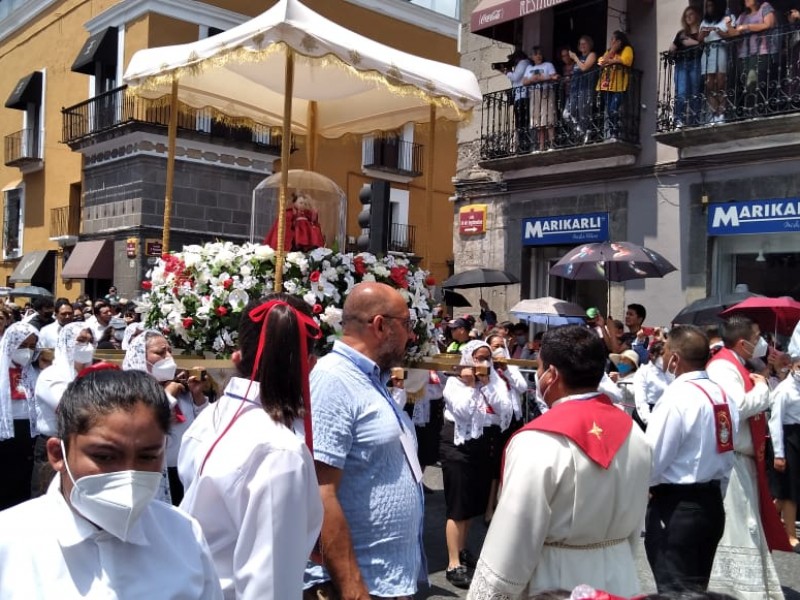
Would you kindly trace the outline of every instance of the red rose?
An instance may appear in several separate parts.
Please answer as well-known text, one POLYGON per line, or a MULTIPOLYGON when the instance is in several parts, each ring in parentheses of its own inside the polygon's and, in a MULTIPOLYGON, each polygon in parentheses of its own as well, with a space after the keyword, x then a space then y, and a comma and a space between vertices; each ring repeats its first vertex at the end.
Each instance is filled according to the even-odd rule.
POLYGON ((436 281, 434 277, 429 275, 425 280, 425 285, 429 287, 435 286, 436 285, 436 281))
POLYGON ((184 328, 187 329, 191 327, 193 323, 193 319, 190 317, 188 317, 183 319, 182 323, 184 328))
POLYGON ((225 317, 228 313, 228 309, 224 306, 218 306, 216 310, 216 314, 221 317, 225 317))
POLYGON ((152 282, 148 280, 145 280, 141 282, 141 286, 143 290, 150 291, 152 288, 152 282))
POLYGON ((176 286, 172 288, 172 293, 173 295, 177 295, 179 290, 177 286, 176 286))
POLYGON ((357 275, 362 276, 366 273, 367 269, 366 270, 366 265, 362 257, 356 257, 354 260, 354 265, 355 271, 357 275))
POLYGON ((223 286, 225 289, 229 289, 233 284, 233 280, 232 278, 228 278, 222 282, 223 286))
POLYGON ((409 287, 406 278, 408 271, 407 267, 392 267, 390 270, 390 278, 398 287, 405 288, 409 287))
POLYGON ((323 312, 323 307, 318 303, 317 303, 313 306, 312 310, 314 314, 319 314, 323 312))
POLYGON ((319 281, 321 274, 319 271, 314 271, 310 274, 309 278, 312 283, 316 283, 319 281))

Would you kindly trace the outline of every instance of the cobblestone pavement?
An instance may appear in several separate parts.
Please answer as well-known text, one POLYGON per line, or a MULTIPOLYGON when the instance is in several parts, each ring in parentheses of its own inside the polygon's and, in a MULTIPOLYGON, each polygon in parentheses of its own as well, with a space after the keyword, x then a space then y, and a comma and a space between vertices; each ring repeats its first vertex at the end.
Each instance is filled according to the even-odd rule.
MULTIPOLYGON (((430 574, 431 588, 420 592, 415 598, 419 600, 443 600, 459 598, 466 598, 466 591, 451 586, 444 577, 447 564, 447 557, 444 533, 444 497, 442 491, 442 483, 441 470, 437 467, 428 467, 425 472, 425 484, 435 492, 426 495, 425 533, 424 537, 430 574)), ((800 555, 779 552, 773 554, 776 567, 784 592, 786 600, 800 600, 800 555)), ((647 562, 642 544, 637 555, 637 567, 643 593, 656 592, 651 572, 647 562)), ((475 519, 470 532, 468 546, 477 556, 487 529, 480 519, 475 519)))

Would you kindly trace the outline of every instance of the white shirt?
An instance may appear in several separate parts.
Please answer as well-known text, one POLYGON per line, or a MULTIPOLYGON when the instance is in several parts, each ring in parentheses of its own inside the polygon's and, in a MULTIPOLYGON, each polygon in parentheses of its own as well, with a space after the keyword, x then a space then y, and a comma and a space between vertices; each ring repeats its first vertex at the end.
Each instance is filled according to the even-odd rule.
POLYGON ((197 417, 209 404, 207 400, 201 405, 194 404, 191 393, 187 392, 174 398, 177 405, 180 409, 185 419, 182 423, 173 421, 170 428, 170 432, 167 437, 166 454, 166 463, 167 467, 177 467, 179 453, 183 436, 197 417))
POLYGON ((707 367, 706 371, 710 379, 721 386, 730 401, 736 405, 740 424, 737 430, 734 440, 734 447, 736 451, 752 457, 754 453, 752 438, 749 427, 744 421, 769 409, 769 387, 764 383, 756 384, 749 392, 745 393, 745 385, 740 373, 733 364, 724 360, 713 360, 707 367))
POLYGON ((57 474, 45 495, 0 512, 0 595, 6 600, 51 600, 107 599, 134 600, 153 598, 166 600, 203 599, 221 599, 222 595, 208 549, 198 524, 176 508, 154 500, 150 503, 131 530, 131 541, 124 542, 95 526, 70 508, 60 490, 60 478, 57 474))
MULTIPOLYGON (((548 62, 543 62, 538 65, 534 64, 530 64, 527 68, 524 74, 524 79, 526 79, 536 75, 547 77, 551 77, 557 73, 552 63, 548 62)), ((543 81, 534 83, 542 84, 547 83, 543 81)))
POLYGON ((727 403, 730 410, 733 430, 729 434, 734 436, 739 423, 736 405, 724 394, 719 386, 710 381, 703 370, 683 374, 669 385, 650 416, 650 421, 645 436, 653 454, 653 466, 651 476, 651 485, 704 483, 714 480, 726 482, 730 476, 734 458, 733 451, 722 453, 717 452, 716 424, 712 404, 698 386, 707 392, 715 404, 727 403))
POLYGON ((799 320, 794 329, 787 349, 787 353, 792 357, 800 356, 800 322, 799 320))
POLYGON ((58 335, 63 326, 57 321, 45 326, 40 330, 37 345, 37 347, 54 349, 58 339, 58 335))
POLYGON ((273 421, 260 404, 258 383, 251 384, 247 400, 243 400, 250 381, 233 377, 220 400, 199 415, 184 436, 178 462, 179 474, 186 489, 181 508, 199 520, 210 547, 225 599, 289 600, 302 598, 304 568, 321 529, 323 511, 312 457, 302 441, 292 430, 273 421), (210 448, 229 424, 244 401, 244 406, 234 425, 219 441, 199 474, 210 448))
POLYGON ((74 369, 62 368, 58 365, 51 365, 42 372, 37 380, 34 393, 34 401, 37 421, 36 426, 39 434, 47 436, 55 436, 57 432, 56 410, 67 387, 76 377, 74 369))
POLYGON ((636 372, 633 379, 633 391, 637 412, 643 423, 648 424, 651 411, 667 387, 668 383, 664 371, 652 361, 646 364, 641 366, 636 372))
POLYGON ((785 458, 783 425, 800 424, 800 383, 790 373, 777 387, 772 393, 770 398, 771 408, 771 413, 769 421, 769 427, 772 444, 776 458, 785 458))
POLYGON ((91 329, 93 333, 95 342, 99 342, 105 331, 110 325, 110 320, 108 325, 101 324, 96 316, 92 315, 92 316, 85 320, 87 327, 91 329))
POLYGON ((623 393, 617 385, 605 372, 598 386, 598 391, 608 396, 614 404, 620 404, 623 399, 623 393))
POLYGON ((449 377, 446 383, 443 396, 445 403, 444 418, 454 423, 454 445, 460 445, 471 439, 477 439, 482 436, 484 427, 497 424, 504 430, 509 426, 513 412, 511 401, 506 385, 492 368, 488 385, 478 383, 473 387, 466 384, 458 377, 449 377))

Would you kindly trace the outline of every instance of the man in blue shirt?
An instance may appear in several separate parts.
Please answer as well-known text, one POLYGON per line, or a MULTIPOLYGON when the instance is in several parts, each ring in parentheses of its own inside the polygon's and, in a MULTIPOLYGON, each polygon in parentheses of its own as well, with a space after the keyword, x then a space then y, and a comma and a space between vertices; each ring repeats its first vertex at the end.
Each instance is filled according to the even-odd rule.
POLYGON ((306 572, 306 598, 330 597, 346 599, 409 598, 417 591, 417 582, 428 580, 421 540, 423 502, 413 425, 405 413, 396 406, 386 388, 390 368, 403 363, 407 343, 414 339, 414 319, 401 295, 389 286, 377 283, 362 283, 353 288, 343 307, 343 335, 329 354, 319 360, 310 376, 314 455, 324 512, 324 519, 320 540, 324 565, 311 565, 306 572))

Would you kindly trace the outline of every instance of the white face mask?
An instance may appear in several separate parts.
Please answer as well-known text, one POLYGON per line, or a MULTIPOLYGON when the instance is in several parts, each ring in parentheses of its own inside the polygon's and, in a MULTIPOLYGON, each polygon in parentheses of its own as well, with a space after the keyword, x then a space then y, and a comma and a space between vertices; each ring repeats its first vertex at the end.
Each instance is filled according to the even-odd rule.
POLYGON ((793 370, 791 373, 792 376, 797 383, 800 384, 800 370, 793 370))
POLYGON ((676 379, 677 364, 675 362, 675 369, 671 369, 673 363, 671 357, 670 360, 667 364, 664 370, 665 376, 668 382, 671 383, 676 379))
POLYGON ((95 349, 93 344, 89 343, 85 343, 83 344, 77 344, 74 349, 73 359, 75 363, 86 364, 91 364, 93 360, 95 349))
POLYGON ((752 358, 760 359, 766 356, 769 347, 765 339, 761 336, 759 336, 757 343, 754 345, 752 353, 752 358))
POLYGON ((169 381, 174 378, 177 366, 173 358, 171 357, 167 357, 156 362, 151 365, 151 374, 157 381, 162 382, 169 381))
POLYGON ((664 357, 660 356, 655 359, 655 366, 663 372, 664 371, 664 367, 663 358, 664 357))
POLYGON ((158 491, 162 477, 161 472, 137 471, 123 471, 85 476, 75 481, 67 462, 65 447, 62 439, 61 444, 66 470, 73 484, 69 502, 75 510, 92 523, 123 541, 127 541, 131 529, 158 491))
POLYGON ((504 348, 500 347, 498 347, 492 350, 492 358, 505 358, 506 354, 504 348))
POLYGON ((33 349, 27 348, 17 348, 11 355, 11 361, 21 368, 30 365, 32 361, 34 354, 33 349))
POLYGON ((546 391, 550 390, 549 389, 549 385, 544 391, 541 387, 540 379, 537 375, 536 382, 535 390, 536 396, 536 400, 547 405, 545 398, 546 391))

